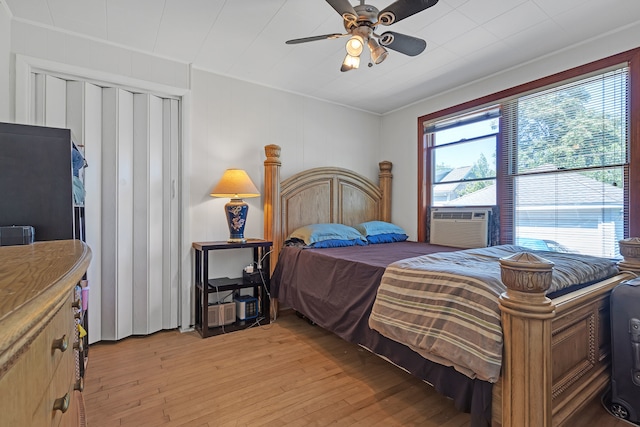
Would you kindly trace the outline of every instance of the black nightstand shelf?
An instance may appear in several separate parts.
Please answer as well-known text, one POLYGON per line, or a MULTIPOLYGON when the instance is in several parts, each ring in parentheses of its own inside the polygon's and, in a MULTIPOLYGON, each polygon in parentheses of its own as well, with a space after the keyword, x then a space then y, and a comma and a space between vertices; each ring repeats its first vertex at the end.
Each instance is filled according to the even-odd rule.
MULTIPOLYGON (((248 239, 245 243, 220 241, 208 242, 195 242, 191 245, 195 250, 195 328, 203 338, 244 329, 254 324, 258 318, 261 324, 270 324, 270 303, 269 299, 270 281, 270 253, 272 246, 272 242, 258 239, 248 239), (218 326, 210 326, 209 311, 209 295, 220 292, 237 291, 243 289, 251 289, 253 298, 258 300, 259 313, 257 318, 242 320, 236 317, 233 322, 218 326), (223 277, 209 278, 209 252, 215 250, 230 250, 233 249, 253 249, 253 264, 256 272, 262 274, 233 278, 223 277)), ((230 314, 224 305, 219 305, 214 309, 223 311, 222 317, 228 319, 230 314)))

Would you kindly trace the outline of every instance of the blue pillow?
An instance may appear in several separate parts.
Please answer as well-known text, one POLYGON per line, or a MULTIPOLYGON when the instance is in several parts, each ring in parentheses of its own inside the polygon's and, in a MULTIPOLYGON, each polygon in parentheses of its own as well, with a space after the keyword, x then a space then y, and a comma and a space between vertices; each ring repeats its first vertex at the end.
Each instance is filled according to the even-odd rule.
POLYGON ((354 227, 364 236, 369 236, 383 234, 402 234, 407 235, 404 229, 394 224, 388 222, 382 221, 370 221, 368 222, 364 222, 357 225, 354 227))
POLYGON ((369 244, 388 243, 408 240, 408 236, 404 229, 394 224, 383 221, 369 221, 356 225, 355 227, 367 240, 369 244))
POLYGON ((404 234, 392 233, 387 233, 385 234, 379 234, 375 235, 367 236, 368 243, 373 244, 386 243, 399 242, 404 241, 408 239, 408 235, 404 234))
POLYGON ((289 235, 287 239, 297 239, 301 240, 307 245, 317 247, 317 243, 331 240, 334 241, 356 241, 350 244, 344 243, 343 246, 362 244, 366 244, 366 240, 360 232, 354 228, 342 224, 332 223, 325 223, 321 224, 314 224, 305 226, 297 229, 289 235))
POLYGON ((358 246, 366 246, 367 242, 363 240, 357 239, 348 240, 332 239, 320 241, 309 245, 309 247, 316 248, 326 248, 337 247, 358 246))

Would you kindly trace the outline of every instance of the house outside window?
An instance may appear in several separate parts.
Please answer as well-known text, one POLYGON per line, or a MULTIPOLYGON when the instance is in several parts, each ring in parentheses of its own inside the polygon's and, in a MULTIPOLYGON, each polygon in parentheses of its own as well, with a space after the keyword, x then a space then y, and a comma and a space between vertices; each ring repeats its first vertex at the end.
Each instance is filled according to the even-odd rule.
POLYGON ((481 111, 434 124, 426 130, 431 136, 431 157, 432 206, 467 205, 465 206, 496 205, 496 151, 499 126, 499 110, 494 108, 487 111, 481 111))

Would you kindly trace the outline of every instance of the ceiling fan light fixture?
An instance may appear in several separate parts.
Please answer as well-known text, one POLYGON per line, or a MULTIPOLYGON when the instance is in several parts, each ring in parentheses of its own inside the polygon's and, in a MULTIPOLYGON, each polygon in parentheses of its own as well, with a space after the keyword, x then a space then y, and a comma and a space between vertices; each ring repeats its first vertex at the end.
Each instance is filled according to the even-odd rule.
POLYGON ((364 41, 362 37, 358 35, 354 35, 347 41, 346 46, 346 50, 349 56, 355 57, 359 57, 363 50, 364 46, 364 41))
POLYGON ((358 56, 354 56, 347 54, 343 62, 341 67, 341 71, 343 72, 358 68, 360 64, 360 57, 358 56))
POLYGON ((325 0, 342 17, 345 33, 335 33, 288 40, 284 43, 289 45, 342 37, 349 37, 345 46, 347 54, 341 66, 341 71, 348 71, 359 67, 361 55, 366 44, 370 51, 369 67, 384 61, 389 54, 388 49, 410 56, 415 56, 423 52, 426 47, 426 42, 419 38, 392 31, 387 31, 380 35, 374 33, 379 25, 387 26, 405 19, 429 8, 437 4, 439 0, 395 0, 381 12, 377 7, 364 3, 368 0, 359 0, 359 5, 353 6, 351 0, 325 0))
POLYGON ((375 39, 371 38, 368 42, 368 48, 369 46, 372 61, 376 64, 379 64, 385 60, 388 55, 388 51, 383 47, 379 45, 375 39))

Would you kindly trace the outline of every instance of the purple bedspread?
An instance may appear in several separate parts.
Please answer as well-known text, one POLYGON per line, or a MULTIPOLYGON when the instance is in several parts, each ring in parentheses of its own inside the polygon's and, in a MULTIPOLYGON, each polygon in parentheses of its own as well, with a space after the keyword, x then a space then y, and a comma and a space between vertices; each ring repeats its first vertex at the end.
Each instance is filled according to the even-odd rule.
POLYGON ((296 247, 283 247, 271 281, 271 295, 280 301, 281 306, 295 309, 323 328, 331 331, 347 341, 361 345, 382 356, 419 378, 433 385, 438 392, 453 399, 457 408, 472 414, 472 426, 484 426, 490 424, 492 384, 476 379, 471 379, 453 369, 427 360, 409 348, 385 337, 369 328, 368 321, 380 280, 388 264, 399 260, 437 252, 448 252, 460 249, 414 242, 401 242, 375 245, 318 249, 303 249, 296 247))

